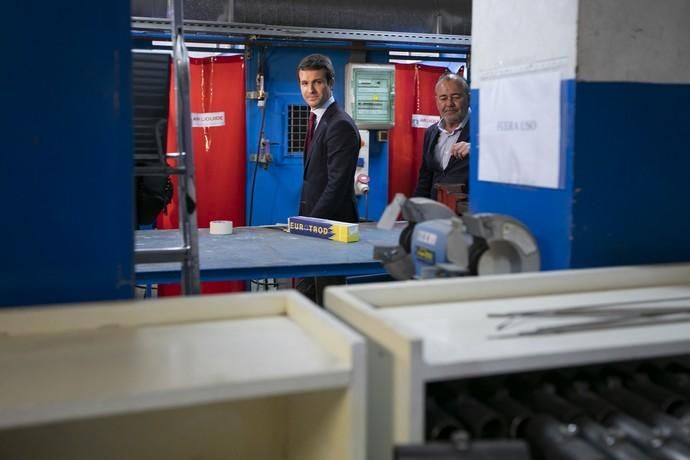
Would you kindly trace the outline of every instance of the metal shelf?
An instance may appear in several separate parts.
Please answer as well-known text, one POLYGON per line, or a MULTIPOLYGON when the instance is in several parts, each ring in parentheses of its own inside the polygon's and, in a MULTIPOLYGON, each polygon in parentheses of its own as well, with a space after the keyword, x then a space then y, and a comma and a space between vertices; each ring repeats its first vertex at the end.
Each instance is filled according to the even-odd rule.
MULTIPOLYGON (((204 21, 184 20, 184 27, 185 33, 200 34, 211 34, 217 36, 243 36, 253 40, 259 37, 270 37, 295 38, 302 40, 335 40, 395 43, 436 45, 450 46, 456 48, 467 48, 471 46, 471 36, 461 35, 433 34, 384 31, 338 29, 267 25, 257 24, 231 23, 204 21)), ((170 20, 162 18, 132 17, 131 24, 133 32, 168 32, 171 28, 170 20)))

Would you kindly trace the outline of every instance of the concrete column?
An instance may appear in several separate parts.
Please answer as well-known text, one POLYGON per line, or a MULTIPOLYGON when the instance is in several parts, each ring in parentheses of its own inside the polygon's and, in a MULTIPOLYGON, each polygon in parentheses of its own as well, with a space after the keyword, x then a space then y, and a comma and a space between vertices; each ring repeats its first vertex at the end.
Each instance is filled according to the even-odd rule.
POLYGON ((687 176, 690 169, 690 51, 690 3, 684 0, 538 0, 483 0, 474 4, 472 70, 473 140, 471 186, 471 207, 474 212, 497 212, 511 215, 526 223, 538 239, 544 269, 664 262, 690 260, 690 210, 687 204, 687 176), (560 152, 552 152, 561 159, 561 185, 555 189, 478 180, 478 158, 482 155, 480 111, 502 109, 481 106, 482 89, 493 79, 519 75, 536 77, 543 69, 557 69, 560 73, 560 152))

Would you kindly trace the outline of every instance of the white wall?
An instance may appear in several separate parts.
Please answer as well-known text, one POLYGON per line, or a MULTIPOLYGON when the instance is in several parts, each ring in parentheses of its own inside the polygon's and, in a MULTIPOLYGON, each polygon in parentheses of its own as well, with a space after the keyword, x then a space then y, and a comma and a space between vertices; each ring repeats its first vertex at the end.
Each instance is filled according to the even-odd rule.
MULTIPOLYGON (((667 83, 690 83, 690 0, 580 0, 577 79, 587 81, 613 81, 667 83)), ((483 1, 476 6, 481 7, 483 1)))
POLYGON ((495 74, 519 72, 541 67, 556 65, 562 69, 562 78, 571 79, 575 77, 576 60, 578 0, 480 0, 473 3, 472 38, 472 89, 480 89, 482 80, 495 74))

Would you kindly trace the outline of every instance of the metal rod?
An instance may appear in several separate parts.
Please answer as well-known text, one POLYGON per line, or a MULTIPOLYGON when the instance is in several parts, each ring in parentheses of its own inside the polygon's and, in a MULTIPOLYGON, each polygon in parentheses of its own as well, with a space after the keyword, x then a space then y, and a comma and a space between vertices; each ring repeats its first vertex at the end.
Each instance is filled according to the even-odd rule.
POLYGON ((187 172, 184 167, 151 166, 135 166, 135 175, 140 176, 158 176, 179 175, 183 175, 187 172))
MULTIPOLYGON (((654 316, 679 313, 690 313, 690 306, 680 306, 678 307, 667 307, 627 308, 623 308, 600 310, 589 310, 567 311, 560 313, 553 311, 537 312, 536 310, 533 314, 519 316, 523 318, 564 317, 586 317, 635 316, 641 317, 646 316, 654 316)), ((511 318, 515 318, 513 315, 511 318)))
POLYGON ((593 305, 582 305, 559 309, 526 310, 503 313, 488 313, 486 317, 493 318, 508 318, 519 317, 540 316, 553 315, 557 316, 573 312, 583 312, 599 308, 606 307, 632 305, 647 304, 683 300, 689 300, 690 296, 684 295, 656 299, 609 302, 593 305))
POLYGON ((595 321, 559 326, 541 327, 526 331, 511 333, 489 335, 488 339, 502 339, 565 333, 582 332, 620 328, 650 326, 690 322, 690 316, 678 318, 676 317, 671 318, 653 319, 638 321, 626 321, 619 319, 615 320, 595 321))
POLYGON ((200 277, 198 247, 198 233, 196 211, 196 198, 194 162, 191 129, 190 78, 189 58, 184 44, 183 29, 183 0, 169 0, 172 27, 174 74, 174 86, 176 106, 176 120, 177 148, 180 154, 177 158, 178 163, 181 162, 186 172, 178 181, 179 226, 182 233, 183 246, 189 248, 182 262, 181 273, 182 292, 186 295, 200 294, 200 277))
POLYGON ((135 264, 162 263, 177 262, 181 262, 187 255, 189 248, 183 247, 177 247, 175 248, 169 248, 145 250, 136 250, 134 254, 135 258, 135 264))

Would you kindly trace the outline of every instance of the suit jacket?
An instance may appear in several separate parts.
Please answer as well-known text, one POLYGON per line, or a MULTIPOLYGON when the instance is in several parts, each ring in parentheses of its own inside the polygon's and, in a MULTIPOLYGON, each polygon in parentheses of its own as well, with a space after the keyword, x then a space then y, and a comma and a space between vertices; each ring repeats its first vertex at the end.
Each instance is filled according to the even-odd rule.
MULTIPOLYGON (((425 197, 429 198, 436 199, 434 185, 438 183, 443 183, 456 184, 460 183, 464 184, 469 193, 469 156, 462 159, 451 157, 445 171, 437 159, 434 152, 439 137, 440 131, 437 123, 427 128, 425 132, 423 148, 423 155, 418 178, 417 186, 413 196, 425 197)), ((462 129, 457 142, 465 141, 469 143, 470 124, 469 119, 466 124, 462 129)))
POLYGON ((305 152, 304 179, 300 202, 300 215, 349 222, 358 222, 358 215, 354 190, 354 177, 360 146, 360 138, 358 130, 350 116, 334 102, 326 110, 315 131, 309 148, 309 152, 305 152))

